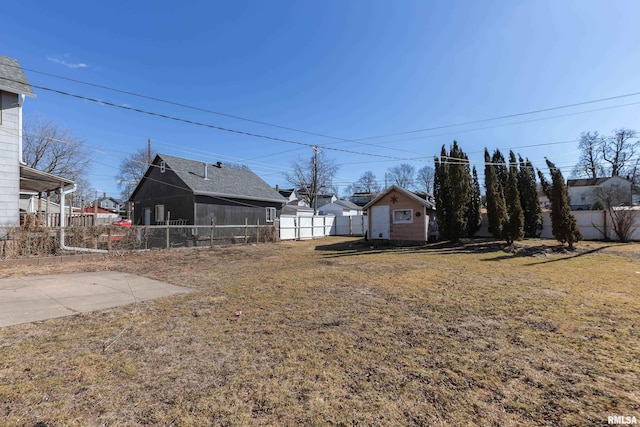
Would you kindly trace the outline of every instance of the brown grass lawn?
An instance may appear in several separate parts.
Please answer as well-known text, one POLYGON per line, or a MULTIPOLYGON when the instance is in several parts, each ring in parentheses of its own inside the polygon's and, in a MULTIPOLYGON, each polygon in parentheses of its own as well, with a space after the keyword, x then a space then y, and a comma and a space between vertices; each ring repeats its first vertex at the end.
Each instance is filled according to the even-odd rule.
MULTIPOLYGON (((551 241, 524 241, 525 248, 514 254, 486 241, 455 245, 436 244, 418 248, 372 247, 354 238, 328 238, 320 240, 194 250, 161 251, 119 256, 88 264, 63 264, 27 272, 49 274, 59 271, 120 270, 194 288, 198 292, 82 315, 0 329, 0 424, 5 425, 386 425, 606 425, 608 415, 640 416, 640 246, 581 242, 576 253, 544 253, 542 245, 553 246, 551 241), (118 337, 105 351, 103 345, 118 337)), ((1 277, 24 275, 24 268, 0 269, 1 277)))

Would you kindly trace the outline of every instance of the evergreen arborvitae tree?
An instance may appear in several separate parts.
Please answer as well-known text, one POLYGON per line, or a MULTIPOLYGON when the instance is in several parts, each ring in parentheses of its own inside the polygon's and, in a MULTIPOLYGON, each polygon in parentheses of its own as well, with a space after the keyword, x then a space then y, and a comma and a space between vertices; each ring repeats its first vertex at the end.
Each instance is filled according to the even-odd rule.
POLYGON ((485 147, 484 158, 485 156, 485 181, 486 201, 489 230, 496 239, 502 239, 504 227, 507 220, 507 214, 502 186, 496 172, 496 168, 492 164, 492 159, 485 147))
POLYGON ((497 176, 503 191, 507 186, 509 174, 508 166, 504 157, 500 151, 496 149, 493 154, 491 160, 497 176))
POLYGON ((551 175, 551 184, 547 181, 542 172, 538 170, 538 175, 541 181, 543 189, 551 204, 551 214, 552 232, 555 238, 562 243, 568 243, 569 250, 574 250, 574 243, 583 238, 577 226, 575 218, 572 214, 570 208, 567 188, 561 171, 549 160, 545 159, 551 175))
POLYGON ((475 165, 472 169, 472 180, 471 191, 468 209, 468 219, 467 221, 468 237, 473 237, 480 228, 481 224, 481 191, 476 168, 475 165))
POLYGON ((435 160, 434 195, 436 199, 436 213, 439 233, 442 238, 457 241, 468 235, 468 211, 471 194, 471 180, 468 157, 458 146, 455 140, 448 154, 443 145, 440 158, 435 160))
POLYGON ((434 160, 435 165, 434 174, 434 187, 433 191, 436 208, 436 219, 438 226, 438 231, 439 237, 444 239, 448 238, 449 220, 448 195, 448 179, 447 172, 448 164, 446 161, 447 152, 443 144, 441 152, 442 163, 437 156, 434 160))
POLYGON ((510 244, 517 240, 521 240, 524 235, 524 217, 518 187, 518 171, 515 154, 511 150, 510 156, 508 182, 505 191, 505 195, 508 219, 504 231, 504 239, 510 244))
POLYGON ((524 218, 524 229, 525 237, 537 237, 542 228, 542 210, 538 195, 536 175, 533 166, 529 160, 524 161, 520 156, 519 161, 518 184, 520 193, 520 197, 524 218))

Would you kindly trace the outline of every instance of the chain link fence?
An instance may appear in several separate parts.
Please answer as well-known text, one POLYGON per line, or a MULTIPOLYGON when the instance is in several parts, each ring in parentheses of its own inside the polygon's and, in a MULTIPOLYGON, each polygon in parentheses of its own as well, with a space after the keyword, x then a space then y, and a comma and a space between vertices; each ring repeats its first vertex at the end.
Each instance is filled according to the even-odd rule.
MULTIPOLYGON (((65 247, 77 249, 104 250, 111 252, 120 251, 217 246, 220 245, 272 242, 277 240, 277 231, 273 225, 233 225, 199 226, 176 225, 119 227, 110 225, 99 225, 88 227, 65 227, 64 241, 65 247)), ((0 257, 5 259, 40 256, 60 255, 69 252, 60 248, 60 229, 47 227, 14 227, 10 228, 0 228, 0 257)))

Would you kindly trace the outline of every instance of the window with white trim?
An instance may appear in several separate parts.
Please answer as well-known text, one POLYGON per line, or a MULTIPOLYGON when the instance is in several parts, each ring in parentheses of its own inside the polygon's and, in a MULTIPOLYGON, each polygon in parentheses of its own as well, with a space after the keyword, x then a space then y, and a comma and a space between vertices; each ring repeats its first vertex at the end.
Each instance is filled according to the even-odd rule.
POLYGON ((403 210, 393 210, 393 223, 395 224, 408 223, 412 223, 413 221, 413 210, 411 209, 405 209, 403 210))
POLYGON ((266 210, 266 222, 268 223, 273 222, 276 217, 276 208, 272 207, 267 207, 266 210))

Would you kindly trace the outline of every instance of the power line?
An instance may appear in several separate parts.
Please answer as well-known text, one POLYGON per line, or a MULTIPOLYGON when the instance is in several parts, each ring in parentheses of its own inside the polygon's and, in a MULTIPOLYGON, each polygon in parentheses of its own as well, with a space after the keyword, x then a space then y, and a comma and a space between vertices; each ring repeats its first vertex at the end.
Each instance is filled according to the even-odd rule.
MULTIPOLYGON (((209 128, 222 131, 287 143, 294 144, 311 148, 318 144, 312 144, 255 133, 228 128, 196 121, 140 109, 125 105, 116 104, 111 102, 71 93, 60 90, 31 84, 35 88, 59 94, 112 107, 136 112, 175 121, 209 128)), ((332 147, 322 147, 328 150, 352 154, 361 155, 399 160, 416 160, 418 159, 404 158, 379 154, 360 152, 332 147)))
MULTIPOLYGON (((483 119, 464 122, 421 129, 401 132, 390 134, 374 136, 364 138, 360 138, 353 141, 359 141, 373 139, 416 133, 424 132, 454 127, 463 126, 499 120, 552 111, 607 101, 640 95, 640 92, 634 92, 628 94, 620 95, 581 102, 559 106, 506 115, 483 119)), ((628 105, 634 105, 639 103, 625 104, 628 105)))
MULTIPOLYGON (((423 132, 499 120, 552 111, 619 99, 640 95, 640 92, 636 92, 574 103, 524 112, 464 122, 433 127, 390 134, 365 137, 366 138, 347 139, 270 123, 242 117, 173 101, 97 84, 44 72, 28 68, 19 67, 24 70, 47 76, 128 95, 203 112, 282 129, 336 140, 340 142, 354 142, 379 148, 387 149, 391 148, 375 144, 364 143, 361 141, 372 139, 423 132)), ((639 104, 640 103, 631 103, 622 105, 556 116, 495 126, 497 127, 568 116, 573 115, 639 104)), ((493 127, 483 127, 483 128, 464 130, 458 133, 489 128, 493 127)), ((416 153, 411 151, 399 149, 395 146, 393 150, 416 153)), ((448 134, 426 136, 428 137, 443 136, 448 134)), ((402 140, 390 141, 391 142, 398 142, 402 140)), ((307 144, 311 146, 319 144, 307 144)), ((8 66, 18 67, 9 64, 8 66)), ((414 139, 427 138, 422 137, 414 139)))
POLYGON ((8 64, 4 64, 7 66, 17 68, 39 74, 88 86, 149 100, 166 104, 203 112, 267 126, 306 134, 326 138, 340 140, 345 142, 350 140, 319 133, 299 129, 248 118, 243 117, 187 104, 168 100, 156 97, 125 90, 97 84, 54 74, 23 67, 15 66, 8 64))

